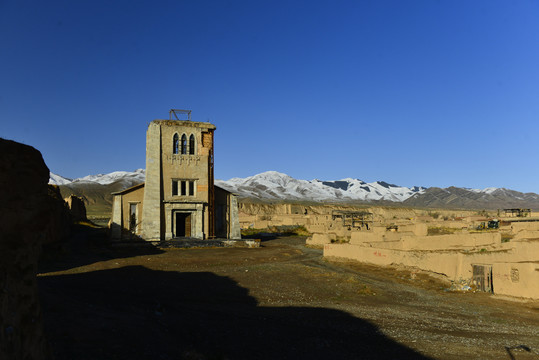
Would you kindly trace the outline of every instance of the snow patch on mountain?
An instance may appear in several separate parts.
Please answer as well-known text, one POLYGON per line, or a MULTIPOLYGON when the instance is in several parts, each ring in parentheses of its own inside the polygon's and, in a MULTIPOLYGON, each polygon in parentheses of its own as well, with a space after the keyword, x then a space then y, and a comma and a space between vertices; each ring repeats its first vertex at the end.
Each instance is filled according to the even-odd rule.
MULTIPOLYGON (((244 197, 256 198, 270 200, 299 200, 320 201, 359 200, 363 201, 382 200, 401 202, 416 194, 422 193, 426 188, 418 187, 409 188, 386 183, 381 181, 368 183, 358 179, 349 178, 333 181, 309 180, 299 180, 277 171, 269 171, 246 178, 233 178, 227 181, 215 180, 216 185, 244 197)), ((98 183, 102 185, 107 185, 119 181, 125 182, 128 186, 145 181, 145 169, 139 169, 133 172, 119 171, 106 174, 89 175, 81 178, 70 179, 51 173, 49 184, 64 185, 75 183, 98 183)))
POLYGON ((482 193, 491 194, 498 190, 502 190, 502 189, 494 187, 488 187, 484 189, 466 189, 468 190, 477 193, 482 193))
POLYGON ((121 171, 117 171, 107 174, 89 175, 85 177, 76 179, 74 181, 96 182, 100 184, 105 185, 110 184, 119 180, 129 179, 130 180, 138 180, 142 182, 145 180, 145 169, 138 169, 133 172, 121 171))
POLYGON ((309 181, 295 179, 285 174, 274 171, 270 171, 245 178, 233 178, 227 181, 216 180, 215 184, 241 196, 275 200, 282 200, 286 199, 319 201, 328 200, 360 200, 364 201, 377 200, 384 200, 402 202, 417 193, 421 193, 427 188, 421 187, 408 188, 390 184, 380 181, 371 183, 367 183, 359 179, 347 178, 335 181, 323 181, 316 179, 309 181))
POLYGON ((106 185, 122 180, 131 183, 144 182, 145 178, 145 169, 138 169, 133 172, 121 171, 116 171, 111 173, 105 174, 89 175, 81 178, 73 179, 66 178, 51 172, 50 175, 49 184, 58 185, 66 185, 71 183, 84 182, 91 182, 98 183, 102 185, 106 185))
POLYGON ((72 179, 66 178, 56 174, 50 172, 50 175, 49 184, 56 185, 65 185, 70 183, 74 180, 72 179))

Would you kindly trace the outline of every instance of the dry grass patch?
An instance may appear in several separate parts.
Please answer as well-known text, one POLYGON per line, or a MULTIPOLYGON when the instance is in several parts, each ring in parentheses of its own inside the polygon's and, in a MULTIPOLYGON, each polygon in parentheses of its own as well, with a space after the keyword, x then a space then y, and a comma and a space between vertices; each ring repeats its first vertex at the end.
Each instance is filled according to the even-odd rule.
POLYGON ((443 227, 428 227, 427 231, 427 235, 444 235, 453 234, 462 229, 457 228, 443 227))

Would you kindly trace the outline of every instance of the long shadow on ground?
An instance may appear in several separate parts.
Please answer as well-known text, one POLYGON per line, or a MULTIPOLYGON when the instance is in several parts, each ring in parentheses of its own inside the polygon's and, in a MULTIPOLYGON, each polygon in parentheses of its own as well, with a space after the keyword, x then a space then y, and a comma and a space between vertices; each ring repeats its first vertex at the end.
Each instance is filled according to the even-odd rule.
POLYGON ((164 252, 148 243, 141 241, 124 246, 114 246, 108 237, 106 228, 94 227, 86 225, 74 225, 71 235, 68 240, 62 243, 57 243, 49 244, 44 246, 38 267, 38 272, 43 273, 66 270, 98 262, 119 258, 125 258, 143 255, 159 254, 164 252))
POLYGON ((420 354, 386 337, 372 324, 341 311, 321 308, 295 307, 258 307, 255 299, 248 295, 248 291, 229 278, 206 272, 196 273, 182 273, 150 270, 142 266, 131 266, 115 269, 68 275, 46 276, 38 278, 47 333, 57 360, 68 359, 365 359, 427 359, 420 354))

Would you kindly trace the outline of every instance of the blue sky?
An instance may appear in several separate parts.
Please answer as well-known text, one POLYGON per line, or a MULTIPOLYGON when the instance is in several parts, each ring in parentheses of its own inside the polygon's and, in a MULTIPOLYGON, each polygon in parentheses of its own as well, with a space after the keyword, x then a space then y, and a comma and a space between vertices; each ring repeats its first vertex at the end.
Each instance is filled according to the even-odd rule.
POLYGON ((0 136, 32 145, 41 151, 50 170, 70 178, 119 170, 134 170, 145 166, 145 131, 150 120, 167 118, 170 108, 192 109, 194 121, 210 121, 216 125, 216 178, 247 177, 271 169, 299 178, 332 180, 349 177, 370 181, 382 180, 400 185, 484 187, 494 186, 539 193, 539 117, 539 1, 382 1, 52 1, 0 0, 0 136))

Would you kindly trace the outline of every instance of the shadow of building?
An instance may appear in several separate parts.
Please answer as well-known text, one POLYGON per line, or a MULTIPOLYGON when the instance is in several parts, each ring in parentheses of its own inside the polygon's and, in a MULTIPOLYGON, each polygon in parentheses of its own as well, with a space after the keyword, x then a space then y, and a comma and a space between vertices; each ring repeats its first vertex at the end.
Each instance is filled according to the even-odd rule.
POLYGON ((187 273, 156 271, 139 265, 115 269, 70 275, 47 276, 39 278, 40 295, 44 312, 46 330, 57 360, 70 359, 330 359, 427 359, 424 356, 388 338, 374 324, 338 310, 304 307, 260 307, 248 291, 229 278, 207 272, 187 273))

